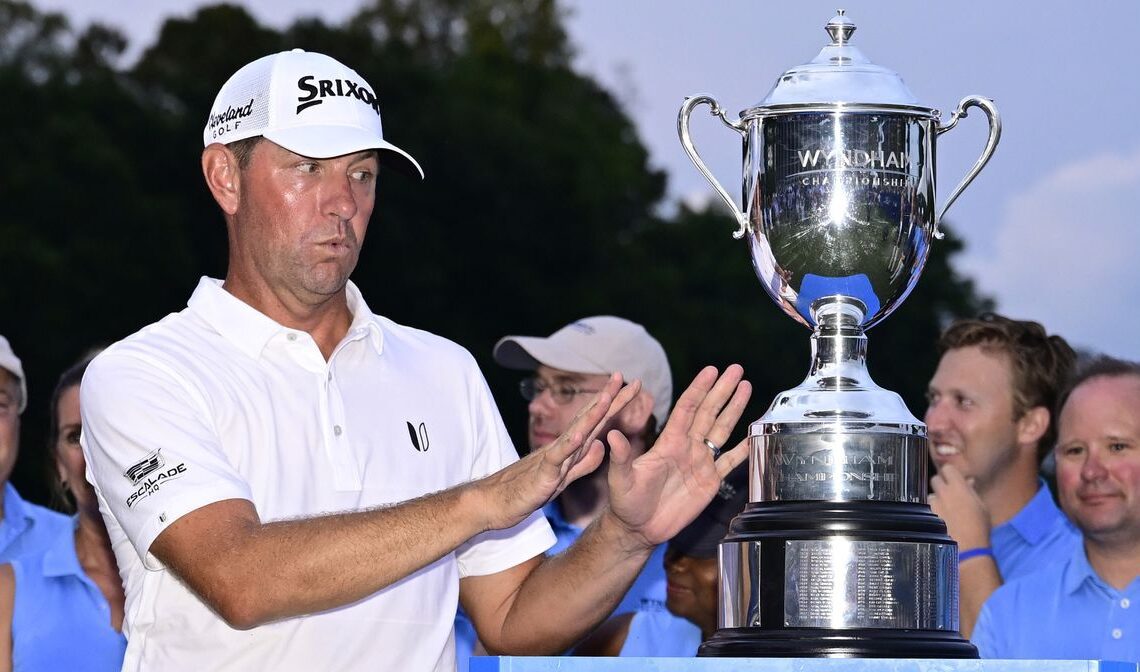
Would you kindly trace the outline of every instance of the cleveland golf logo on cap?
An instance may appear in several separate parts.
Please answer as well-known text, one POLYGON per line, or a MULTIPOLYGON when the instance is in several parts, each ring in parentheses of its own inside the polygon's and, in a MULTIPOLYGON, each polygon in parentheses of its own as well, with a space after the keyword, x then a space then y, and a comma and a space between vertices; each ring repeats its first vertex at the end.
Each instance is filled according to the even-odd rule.
POLYGON ((227 124, 227 127, 222 130, 223 133, 231 130, 227 123, 234 122, 232 129, 237 129, 240 125, 240 119, 248 117, 252 114, 254 100, 252 97, 246 105, 236 107, 232 105, 228 106, 225 110, 216 114, 210 114, 208 128, 212 131, 221 124, 227 124))
POLYGON ((298 98, 299 104, 295 110, 298 114, 305 109, 323 103, 326 97, 354 97, 372 108, 376 115, 380 114, 378 102, 374 94, 363 84, 343 79, 319 79, 314 75, 307 75, 300 78, 297 83, 298 88, 307 93, 298 98))

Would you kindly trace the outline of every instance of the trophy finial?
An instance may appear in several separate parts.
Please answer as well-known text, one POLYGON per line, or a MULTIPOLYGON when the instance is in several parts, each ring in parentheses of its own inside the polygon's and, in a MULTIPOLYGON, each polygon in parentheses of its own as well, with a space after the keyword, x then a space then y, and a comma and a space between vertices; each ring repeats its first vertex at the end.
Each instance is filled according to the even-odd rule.
POLYGON ((825 29, 831 38, 833 46, 841 46, 846 44, 856 29, 856 25, 851 20, 845 16, 845 9, 838 9, 836 17, 833 18, 826 24, 825 29))

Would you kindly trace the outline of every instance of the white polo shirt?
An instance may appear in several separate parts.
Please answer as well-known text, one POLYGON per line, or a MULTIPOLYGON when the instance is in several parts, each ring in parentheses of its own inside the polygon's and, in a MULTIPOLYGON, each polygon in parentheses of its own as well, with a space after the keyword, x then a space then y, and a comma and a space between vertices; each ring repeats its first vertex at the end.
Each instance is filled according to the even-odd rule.
POLYGON ((252 500, 263 521, 320 515, 400 502, 490 474, 518 459, 484 380, 470 353, 448 340, 373 315, 351 282, 346 290, 354 321, 327 363, 308 333, 289 330, 221 289, 220 282, 203 277, 184 311, 171 315, 105 350, 88 368, 81 389, 84 452, 125 585, 127 652, 123 670, 454 670, 453 629, 460 576, 494 574, 542 553, 555 539, 540 511, 510 530, 484 534, 400 582, 350 606, 241 631, 231 629, 148 552, 152 541, 180 516, 212 502, 234 498, 252 500))

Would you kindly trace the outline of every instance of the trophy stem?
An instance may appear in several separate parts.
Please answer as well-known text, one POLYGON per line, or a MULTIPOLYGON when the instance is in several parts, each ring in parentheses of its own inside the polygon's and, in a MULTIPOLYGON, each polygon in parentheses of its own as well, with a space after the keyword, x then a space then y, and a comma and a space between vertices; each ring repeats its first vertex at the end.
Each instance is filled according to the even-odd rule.
POLYGON ((831 297, 831 301, 816 312, 817 325, 811 337, 812 358, 808 376, 800 388, 837 391, 849 391, 879 389, 871 379, 866 367, 867 349, 867 339, 862 326, 863 314, 860 306, 853 305, 847 297, 831 297))

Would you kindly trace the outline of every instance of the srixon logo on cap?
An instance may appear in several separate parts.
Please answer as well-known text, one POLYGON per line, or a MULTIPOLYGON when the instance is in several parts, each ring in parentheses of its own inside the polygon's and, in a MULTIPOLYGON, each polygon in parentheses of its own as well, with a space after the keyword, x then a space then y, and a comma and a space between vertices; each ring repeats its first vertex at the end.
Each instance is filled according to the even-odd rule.
POLYGON ((332 97, 354 97, 368 105, 379 115, 379 105, 374 94, 362 84, 342 79, 318 79, 313 75, 306 75, 297 81, 298 88, 306 93, 298 98, 299 104, 296 109, 297 114, 308 108, 323 103, 325 98, 332 97))

